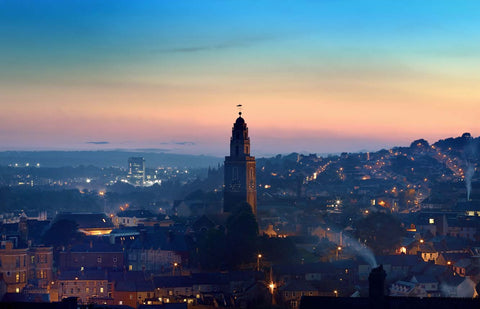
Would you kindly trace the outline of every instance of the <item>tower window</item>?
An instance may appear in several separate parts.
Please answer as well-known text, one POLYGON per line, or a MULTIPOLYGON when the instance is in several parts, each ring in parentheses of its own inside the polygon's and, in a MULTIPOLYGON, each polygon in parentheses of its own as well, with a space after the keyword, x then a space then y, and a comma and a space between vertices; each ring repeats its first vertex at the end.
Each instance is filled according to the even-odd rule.
POLYGON ((239 148, 237 145, 236 148, 235 152, 238 157, 239 154, 239 148))

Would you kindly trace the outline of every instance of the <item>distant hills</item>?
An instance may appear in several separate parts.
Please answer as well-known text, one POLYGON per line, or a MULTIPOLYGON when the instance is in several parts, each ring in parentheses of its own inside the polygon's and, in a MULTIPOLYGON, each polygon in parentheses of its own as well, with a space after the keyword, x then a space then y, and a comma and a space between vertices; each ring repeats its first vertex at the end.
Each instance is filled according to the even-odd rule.
POLYGON ((197 168, 213 166, 214 167, 223 162, 223 158, 201 155, 191 155, 163 153, 145 152, 134 152, 115 150, 113 151, 10 151, 0 152, 0 165, 4 166, 18 164, 18 166, 24 166, 28 163, 32 167, 39 163, 41 167, 59 167, 70 166, 91 165, 99 167, 109 167, 113 166, 127 168, 127 161, 129 157, 144 157, 146 166, 150 168, 164 166, 197 168))
MULTIPOLYGON (((155 151, 147 151, 110 150, 108 151, 8 151, 0 152, 0 165, 4 166, 17 164, 24 167, 28 162, 32 167, 38 163, 43 167, 59 167, 70 166, 91 165, 99 167, 121 167, 126 168, 128 158, 138 156, 145 158, 146 166, 150 168, 164 166, 198 168, 215 167, 219 164, 223 164, 224 158, 204 155, 191 155, 167 153, 155 151)), ((469 133, 465 133, 459 137, 451 137, 437 141, 431 145, 444 151, 448 150, 457 154, 461 153, 463 158, 469 161, 477 161, 480 154, 480 137, 474 138, 469 133)), ((426 147, 430 147, 429 143, 423 139, 419 139, 412 142, 410 147, 395 147, 392 149, 412 149, 426 147)), ((291 156, 296 158, 296 152, 291 156)), ((322 154, 320 155, 325 157, 328 155, 322 154)))

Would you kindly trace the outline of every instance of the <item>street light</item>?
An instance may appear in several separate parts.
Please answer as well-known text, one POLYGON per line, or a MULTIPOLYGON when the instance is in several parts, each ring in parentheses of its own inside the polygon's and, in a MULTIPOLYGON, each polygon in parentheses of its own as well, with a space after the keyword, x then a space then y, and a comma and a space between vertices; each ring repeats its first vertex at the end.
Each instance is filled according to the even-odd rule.
POLYGON ((335 297, 338 297, 338 291, 336 290, 333 291, 335 295, 335 297))
POLYGON ((339 253, 342 249, 342 247, 340 246, 338 246, 336 252, 336 258, 338 261, 339 257, 339 253))
POLYGON ((260 271, 260 259, 262 258, 262 254, 258 254, 257 257, 257 271, 260 271))
POLYGON ((275 289, 275 285, 272 281, 269 285, 270 290, 273 295, 274 287, 275 289))
POLYGON ((175 275, 175 270, 178 265, 178 263, 176 262, 173 263, 172 275, 175 275))

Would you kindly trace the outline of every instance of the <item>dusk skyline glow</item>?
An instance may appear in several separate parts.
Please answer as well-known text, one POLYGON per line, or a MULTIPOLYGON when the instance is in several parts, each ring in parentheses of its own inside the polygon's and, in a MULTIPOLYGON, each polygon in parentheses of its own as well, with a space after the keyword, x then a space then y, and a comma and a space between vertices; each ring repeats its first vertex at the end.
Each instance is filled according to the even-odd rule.
POLYGON ((232 125, 237 115, 236 104, 242 104, 252 143, 252 155, 259 156, 292 152, 333 153, 337 152, 372 151, 399 145, 406 146, 416 139, 425 138, 430 142, 467 132, 479 136, 480 68, 480 3, 473 1, 121 1, 0 1, 0 138, 1 150, 87 150, 159 148, 175 153, 226 155, 232 125))

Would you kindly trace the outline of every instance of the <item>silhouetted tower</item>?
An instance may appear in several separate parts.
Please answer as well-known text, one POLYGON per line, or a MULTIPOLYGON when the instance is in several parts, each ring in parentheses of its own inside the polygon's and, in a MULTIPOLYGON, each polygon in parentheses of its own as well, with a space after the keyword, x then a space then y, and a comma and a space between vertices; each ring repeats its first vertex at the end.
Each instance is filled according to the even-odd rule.
POLYGON ((248 130, 247 125, 242 117, 242 113, 239 111, 239 116, 233 126, 232 131, 232 135, 230 143, 230 156, 225 156, 224 175, 224 212, 231 212, 239 204, 246 202, 251 206, 252 212, 256 215, 257 202, 256 189, 256 166, 255 157, 250 156, 250 139, 248 135, 248 130))

